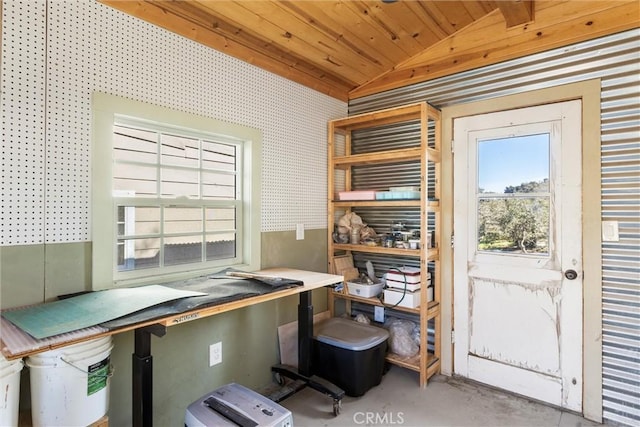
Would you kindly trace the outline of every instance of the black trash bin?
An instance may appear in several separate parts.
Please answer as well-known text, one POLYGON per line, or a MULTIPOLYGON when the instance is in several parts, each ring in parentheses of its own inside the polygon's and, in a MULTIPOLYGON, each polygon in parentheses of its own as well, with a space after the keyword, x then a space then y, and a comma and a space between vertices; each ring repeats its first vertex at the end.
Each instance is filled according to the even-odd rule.
POLYGON ((384 329, 342 318, 331 318, 316 324, 313 343, 312 362, 313 370, 315 374, 330 381, 344 390, 346 395, 354 397, 362 396, 371 388, 380 384, 384 371, 389 333, 384 329))

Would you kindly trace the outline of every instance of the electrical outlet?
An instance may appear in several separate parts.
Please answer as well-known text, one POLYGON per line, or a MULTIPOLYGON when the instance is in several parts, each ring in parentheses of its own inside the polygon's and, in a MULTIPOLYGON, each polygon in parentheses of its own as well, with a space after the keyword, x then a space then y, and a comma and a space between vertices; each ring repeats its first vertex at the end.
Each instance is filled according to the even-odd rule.
POLYGON ((209 366, 213 366, 221 363, 222 361, 222 342, 218 342, 211 345, 210 344, 209 351, 209 366))
POLYGON ((376 322, 383 323, 384 321, 384 307, 376 306, 374 306, 374 321, 376 322))

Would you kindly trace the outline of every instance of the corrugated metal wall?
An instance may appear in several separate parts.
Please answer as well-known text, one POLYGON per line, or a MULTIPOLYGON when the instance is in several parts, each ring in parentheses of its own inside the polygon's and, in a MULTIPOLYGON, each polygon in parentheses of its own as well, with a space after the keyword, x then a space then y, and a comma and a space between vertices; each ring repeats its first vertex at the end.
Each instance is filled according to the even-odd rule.
POLYGON ((603 331, 603 418, 609 423, 636 425, 640 424, 640 28, 626 32, 478 69, 353 100, 349 103, 349 114, 355 114, 425 100, 440 108, 445 106, 519 93, 597 78, 602 81, 601 124, 602 221, 619 221, 620 242, 606 242, 602 245, 603 331))

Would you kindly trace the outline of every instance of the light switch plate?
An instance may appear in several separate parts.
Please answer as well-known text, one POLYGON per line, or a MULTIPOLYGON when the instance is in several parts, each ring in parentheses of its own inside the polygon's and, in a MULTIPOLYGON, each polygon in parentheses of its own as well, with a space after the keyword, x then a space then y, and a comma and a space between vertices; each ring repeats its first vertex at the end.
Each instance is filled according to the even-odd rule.
POLYGON ((300 223, 301 224, 296 224, 296 240, 304 240, 304 224, 300 223))
POLYGON ((618 221, 602 221, 602 241, 611 241, 615 242, 619 241, 618 221))

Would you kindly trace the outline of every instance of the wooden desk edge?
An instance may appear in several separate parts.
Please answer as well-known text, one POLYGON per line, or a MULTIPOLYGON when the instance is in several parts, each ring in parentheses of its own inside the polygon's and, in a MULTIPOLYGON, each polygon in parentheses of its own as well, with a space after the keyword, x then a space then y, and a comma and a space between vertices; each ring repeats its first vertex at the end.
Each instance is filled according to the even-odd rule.
POLYGON ((9 361, 94 339, 117 334, 158 324, 168 327, 226 312, 285 297, 298 294, 342 282, 344 278, 340 275, 285 268, 271 268, 258 271, 256 273, 296 280, 301 280, 305 285, 276 291, 265 294, 241 299, 221 304, 185 312, 134 324, 59 344, 49 344, 43 347, 13 354, 5 354, 5 346, 2 342, 2 353, 9 361))

